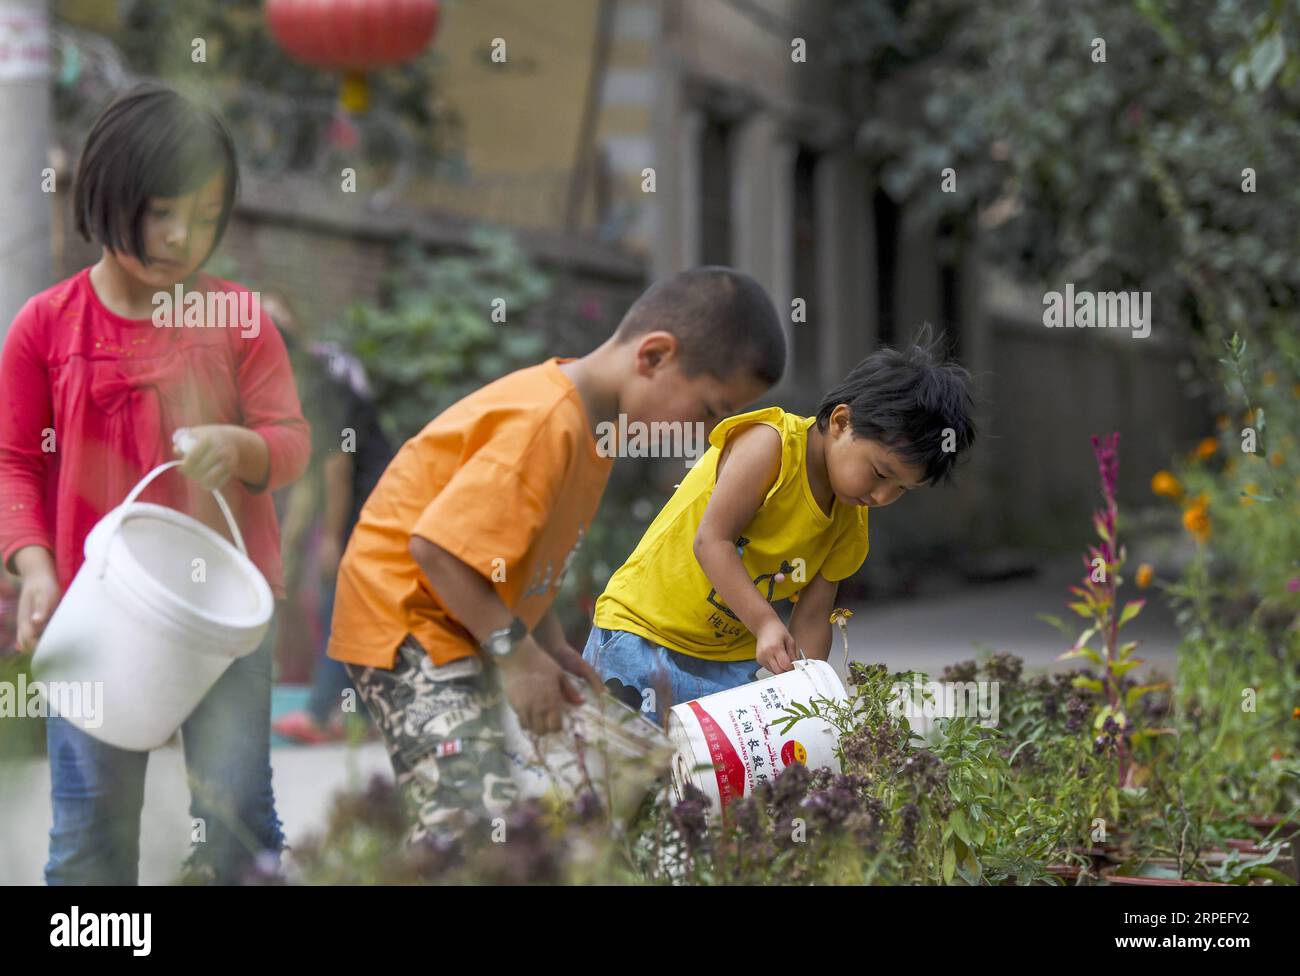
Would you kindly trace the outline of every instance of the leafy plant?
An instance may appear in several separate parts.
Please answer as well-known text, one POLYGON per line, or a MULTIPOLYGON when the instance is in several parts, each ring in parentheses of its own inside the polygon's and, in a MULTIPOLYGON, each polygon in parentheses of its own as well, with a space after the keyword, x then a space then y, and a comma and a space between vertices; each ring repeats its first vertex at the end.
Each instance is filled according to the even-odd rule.
POLYGON ((1247 8, 1235 0, 1200 0, 1176 5, 1159 0, 1104 0, 1087 4, 1049 4, 1035 0, 998 0, 972 5, 961 0, 835 0, 829 44, 846 77, 846 99, 859 120, 858 144, 872 157, 885 193, 897 204, 951 226, 958 247, 979 241, 981 257, 1031 281, 1068 280, 1089 289, 1138 288, 1153 291, 1153 303, 1212 335, 1221 325, 1284 332, 1300 285, 1291 220, 1300 192, 1290 175, 1300 142, 1296 81, 1300 78, 1300 13, 1280 0, 1247 8), (957 173, 955 192, 933 192, 946 166, 957 173))
POLYGON ((410 437, 451 404, 505 373, 542 360, 547 344, 541 331, 529 324, 528 315, 549 293, 548 279, 533 267, 508 232, 481 228, 472 234, 470 254, 429 257, 413 244, 403 252, 390 280, 391 301, 384 306, 354 304, 332 329, 334 337, 350 346, 365 364, 373 385, 385 430, 398 442, 410 437), (505 322, 494 321, 494 311, 504 312, 505 322))
POLYGON ((1125 787, 1131 784, 1131 750, 1142 738, 1163 733, 1160 729, 1137 730, 1129 716, 1145 696, 1168 687, 1165 683, 1133 684, 1122 679, 1144 662, 1134 654, 1139 641, 1120 642, 1120 629, 1137 616, 1146 602, 1141 599, 1129 601, 1120 609, 1118 595, 1128 551, 1117 541, 1118 507, 1116 492, 1118 473, 1118 432, 1105 439, 1091 438, 1099 469, 1104 508, 1093 515, 1093 524, 1100 542, 1089 546, 1084 562, 1088 572, 1080 585, 1069 588, 1079 598, 1068 607, 1089 623, 1060 659, 1085 659, 1097 667, 1098 675, 1078 675, 1073 684, 1105 697, 1105 704, 1093 718, 1094 746, 1097 752, 1113 750, 1117 761, 1118 784, 1125 787), (1100 651, 1090 646, 1094 639, 1100 642, 1100 651))

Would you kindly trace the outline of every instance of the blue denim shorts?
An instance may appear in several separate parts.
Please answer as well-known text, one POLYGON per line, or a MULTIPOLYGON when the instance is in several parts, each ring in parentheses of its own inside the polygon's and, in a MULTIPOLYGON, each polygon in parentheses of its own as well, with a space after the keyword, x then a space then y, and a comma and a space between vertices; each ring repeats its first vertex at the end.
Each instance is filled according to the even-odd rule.
MULTIPOLYGON (((604 682, 617 681, 633 690, 635 696, 644 702, 647 689, 654 690, 654 706, 645 710, 657 713, 661 724, 665 723, 668 709, 677 704, 701 698, 751 682, 759 666, 755 660, 729 661, 710 661, 673 651, 630 632, 593 627, 582 657, 595 668, 604 682), (672 696, 670 701, 662 701, 666 692, 672 696)), ((631 699, 633 693, 627 693, 628 703, 636 705, 631 699)))

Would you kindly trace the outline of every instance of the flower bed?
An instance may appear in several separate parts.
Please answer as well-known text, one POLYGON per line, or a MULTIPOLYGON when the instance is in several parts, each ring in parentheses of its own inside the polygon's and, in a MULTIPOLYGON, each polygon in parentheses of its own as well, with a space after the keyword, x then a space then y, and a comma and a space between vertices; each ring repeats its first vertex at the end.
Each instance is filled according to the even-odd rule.
MULTIPOLYGON (((1160 582, 1146 565, 1134 575, 1139 588, 1161 587, 1175 605, 1182 634, 1176 683, 1146 672, 1135 643, 1122 635, 1145 601, 1124 599, 1126 548, 1119 542, 1118 435, 1094 440, 1103 505, 1092 517, 1097 540, 1084 557, 1085 574, 1067 605, 1082 621, 1077 631, 1058 618, 1046 618, 1063 633, 1063 658, 1077 667, 1065 673, 1025 675, 1021 660, 1001 653, 946 668, 941 681, 997 686, 996 723, 965 715, 937 719, 922 738, 899 711, 899 688, 928 678, 855 662, 847 666, 849 699, 796 702, 781 722, 786 732, 813 714, 837 726, 841 771, 811 770, 796 763, 729 806, 725 819, 712 819, 707 798, 691 792, 679 803, 648 801, 631 823, 611 823, 593 794, 570 806, 525 803, 495 829, 483 824, 461 842, 404 849, 399 799, 381 782, 340 804, 327 837, 297 852, 302 879, 310 882, 427 881, 720 884, 1102 884, 1140 886, 1296 883, 1300 811, 1300 628, 1295 589, 1274 577, 1297 571, 1281 555, 1297 527, 1214 515, 1225 490, 1204 467, 1221 445, 1202 444, 1182 478, 1162 471, 1152 484, 1157 492, 1184 503, 1183 527, 1197 542, 1197 554, 1178 581, 1160 582), (1217 562, 1211 540, 1217 534, 1229 547, 1217 562)), ((1268 519, 1285 518, 1293 499, 1285 480, 1274 479, 1270 494, 1249 497, 1268 519)), ((1244 379, 1244 348, 1234 340, 1224 363, 1244 379)), ((831 617, 841 630, 848 659, 847 611, 831 617)), ((1218 476, 1236 477, 1225 463, 1218 476)))

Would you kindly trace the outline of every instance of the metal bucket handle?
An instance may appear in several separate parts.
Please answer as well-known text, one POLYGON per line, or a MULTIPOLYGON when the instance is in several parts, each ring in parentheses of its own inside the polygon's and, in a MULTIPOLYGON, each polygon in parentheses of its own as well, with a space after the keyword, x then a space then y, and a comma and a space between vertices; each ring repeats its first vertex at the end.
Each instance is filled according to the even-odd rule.
MULTIPOLYGON (((139 496, 152 481, 169 469, 177 467, 184 462, 180 460, 166 462, 149 472, 132 490, 118 509, 121 514, 117 517, 108 538, 104 544, 100 561, 98 576, 102 578, 107 568, 109 544, 120 528, 125 516, 127 508, 136 501, 139 496)), ((218 489, 211 489, 212 493, 227 523, 235 543, 241 554, 247 557, 248 553, 241 533, 226 501, 218 489)))

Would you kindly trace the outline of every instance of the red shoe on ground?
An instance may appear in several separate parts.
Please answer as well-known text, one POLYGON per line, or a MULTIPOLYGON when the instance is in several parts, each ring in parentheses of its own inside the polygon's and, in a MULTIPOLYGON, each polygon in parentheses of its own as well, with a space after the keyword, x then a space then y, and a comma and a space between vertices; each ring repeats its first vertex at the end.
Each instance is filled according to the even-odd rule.
POLYGON ((337 741, 342 738, 332 729, 322 728, 308 712, 300 710, 289 713, 272 724, 272 733, 305 745, 322 744, 337 741))

